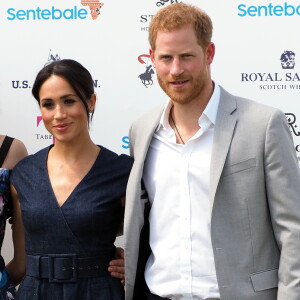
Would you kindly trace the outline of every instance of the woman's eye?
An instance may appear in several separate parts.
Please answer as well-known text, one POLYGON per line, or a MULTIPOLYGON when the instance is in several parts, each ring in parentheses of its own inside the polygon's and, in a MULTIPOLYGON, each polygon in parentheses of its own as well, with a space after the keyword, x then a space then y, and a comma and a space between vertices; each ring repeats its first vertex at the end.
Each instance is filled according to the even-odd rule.
POLYGON ((65 101, 64 99, 64 103, 68 105, 68 104, 72 104, 77 101, 73 99, 66 99, 65 101))
POLYGON ((53 103, 49 102, 43 102, 42 105, 42 107, 48 108, 52 108, 53 107, 53 103))

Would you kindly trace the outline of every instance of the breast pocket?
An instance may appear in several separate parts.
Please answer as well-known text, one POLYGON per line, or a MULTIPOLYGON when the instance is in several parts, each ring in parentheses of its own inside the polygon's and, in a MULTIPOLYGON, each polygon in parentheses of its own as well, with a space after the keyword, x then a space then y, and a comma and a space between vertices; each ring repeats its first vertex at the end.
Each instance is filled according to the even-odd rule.
POLYGON ((228 165, 230 164, 225 164, 222 174, 222 178, 223 177, 227 176, 240 172, 256 167, 256 159, 254 158, 250 158, 234 164, 228 165))

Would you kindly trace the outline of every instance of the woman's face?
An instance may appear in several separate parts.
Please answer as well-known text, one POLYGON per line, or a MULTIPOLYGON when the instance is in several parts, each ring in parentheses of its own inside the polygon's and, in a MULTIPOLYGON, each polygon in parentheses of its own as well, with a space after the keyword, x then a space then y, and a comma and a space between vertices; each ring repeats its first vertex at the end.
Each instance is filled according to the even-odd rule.
MULTIPOLYGON (((70 143, 78 141, 82 137, 89 135, 88 130, 88 117, 84 105, 71 86, 65 78, 57 75, 51 75, 42 85, 39 92, 40 106, 43 121, 46 128, 55 138, 56 142, 65 142, 70 143)), ((88 105, 90 110, 94 109, 95 101, 95 95, 93 95, 89 101, 88 105)))

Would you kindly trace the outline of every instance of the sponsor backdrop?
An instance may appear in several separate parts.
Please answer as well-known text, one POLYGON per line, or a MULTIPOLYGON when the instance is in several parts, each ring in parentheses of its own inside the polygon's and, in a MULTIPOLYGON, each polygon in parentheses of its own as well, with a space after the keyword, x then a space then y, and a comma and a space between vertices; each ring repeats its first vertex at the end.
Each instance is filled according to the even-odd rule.
MULTIPOLYGON (((53 139, 43 126, 38 106, 31 94, 31 87, 37 73, 47 62, 67 58, 75 59, 84 65, 92 74, 98 99, 96 110, 91 128, 91 134, 94 141, 109 148, 118 153, 128 153, 129 141, 127 136, 129 127, 132 120, 157 105, 167 101, 167 96, 160 90, 154 69, 149 58, 149 48, 147 39, 149 22, 158 9, 179 2, 175 0, 122 1, 118 0, 73 0, 63 1, 16 0, 12 1, 1 1, 0 10, 1 43, 0 102, 0 132, 21 139, 26 145, 30 154, 52 143, 53 139)), ((298 30, 300 23, 300 0, 195 0, 186 2, 196 5, 204 9, 212 18, 214 25, 213 41, 216 45, 216 55, 212 67, 212 78, 231 92, 279 108, 285 112, 294 138, 295 149, 300 157, 300 66, 300 41, 298 30)), ((6 259, 12 256, 10 232, 8 230, 4 247, 6 259)))

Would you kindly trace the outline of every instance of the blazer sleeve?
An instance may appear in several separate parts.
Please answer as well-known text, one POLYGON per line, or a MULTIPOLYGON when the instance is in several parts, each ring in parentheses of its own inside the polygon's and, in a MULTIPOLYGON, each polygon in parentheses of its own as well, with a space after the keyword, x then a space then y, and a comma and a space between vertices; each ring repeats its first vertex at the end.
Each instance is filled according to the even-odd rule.
POLYGON ((278 291, 278 300, 297 300, 300 296, 300 176, 298 163, 292 137, 284 114, 280 111, 276 110, 271 117, 268 124, 266 133, 264 163, 266 186, 270 214, 274 232, 278 245, 281 251, 279 266, 278 291))

